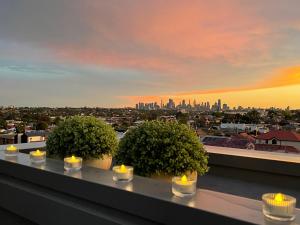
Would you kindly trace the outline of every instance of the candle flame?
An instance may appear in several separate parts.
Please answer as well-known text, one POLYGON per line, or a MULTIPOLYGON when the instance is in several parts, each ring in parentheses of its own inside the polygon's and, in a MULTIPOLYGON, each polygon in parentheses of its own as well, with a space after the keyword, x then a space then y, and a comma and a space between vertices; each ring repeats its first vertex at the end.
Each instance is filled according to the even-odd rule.
POLYGON ((280 202, 284 201, 284 195, 280 193, 276 194, 275 195, 274 199, 276 202, 280 202))
POLYGON ((70 157, 66 157, 65 160, 66 162, 74 164, 72 163, 80 163, 81 162, 81 158, 79 157, 77 157, 73 155, 70 157))
POLYGON ((9 145, 11 146, 7 147, 7 150, 11 151, 15 151, 16 149, 17 148, 13 145, 9 145))
POLYGON ((78 159, 73 155, 72 154, 70 161, 71 162, 78 162, 78 159))
POLYGON ((187 183, 188 180, 186 175, 183 175, 181 178, 181 182, 183 183, 187 183))
POLYGON ((31 151, 31 155, 36 156, 41 156, 45 153, 39 150, 37 150, 32 152, 31 151))
POLYGON ((126 170, 127 170, 125 165, 122 164, 120 167, 120 171, 122 172, 126 172, 126 170))

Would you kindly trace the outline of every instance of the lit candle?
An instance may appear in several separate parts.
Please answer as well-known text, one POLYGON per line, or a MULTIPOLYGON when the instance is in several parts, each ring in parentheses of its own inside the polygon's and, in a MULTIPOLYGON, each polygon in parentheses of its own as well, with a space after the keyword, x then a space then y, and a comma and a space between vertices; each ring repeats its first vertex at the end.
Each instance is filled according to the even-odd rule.
POLYGON ((73 156, 69 157, 68 157, 64 159, 64 169, 67 171, 71 171, 80 170, 82 166, 82 158, 73 156))
POLYGON ((195 194, 196 192, 196 185, 197 177, 188 177, 185 175, 181 176, 183 177, 177 177, 179 176, 173 177, 172 182, 172 190, 173 194, 180 197, 191 196, 195 194))
POLYGON ((37 150, 35 151, 31 151, 30 154, 30 158, 32 163, 42 163, 46 161, 46 152, 44 151, 37 150))
POLYGON ((274 194, 276 193, 267 193, 262 196, 263 204, 263 212, 266 217, 276 220, 285 221, 290 221, 294 219, 295 219, 295 214, 294 212, 296 204, 296 200, 294 197, 280 193, 274 194))
POLYGON ((17 147, 13 146, 15 145, 12 145, 8 146, 5 150, 5 155, 8 156, 16 156, 18 154, 18 150, 17 147))
POLYGON ((118 181, 127 181, 127 182, 132 180, 133 178, 133 167, 129 166, 122 165, 120 166, 114 166, 113 169, 113 180, 118 181))

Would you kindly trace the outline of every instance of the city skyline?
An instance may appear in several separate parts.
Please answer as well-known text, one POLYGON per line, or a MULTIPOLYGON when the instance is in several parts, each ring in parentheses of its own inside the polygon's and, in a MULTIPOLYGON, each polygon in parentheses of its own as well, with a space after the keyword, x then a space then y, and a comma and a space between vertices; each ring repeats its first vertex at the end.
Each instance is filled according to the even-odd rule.
POLYGON ((237 0, 189 1, 174 0, 160 1, 133 0, 115 1, 56 0, 43 2, 36 0, 29 0, 25 2, 14 0, 3 0, 0 4, 0 105, 64 107, 62 106, 121 107, 127 106, 134 107, 136 102, 155 102, 166 101, 170 98, 177 102, 187 99, 212 102, 220 98, 229 105, 234 106, 267 108, 271 107, 300 109, 300 16, 299 11, 300 1, 296 0, 279 1, 273 4, 273 0, 246 0, 241 2, 237 0))
MULTIPOLYGON (((258 109, 270 109, 274 107, 266 108, 261 108, 249 107, 251 106, 244 107, 240 105, 236 105, 232 106, 221 100, 223 99, 216 99, 218 100, 212 102, 208 101, 197 101, 196 99, 190 100, 192 99, 185 100, 184 98, 182 101, 176 102, 175 103, 174 99, 169 98, 168 101, 164 102, 161 98, 161 102, 139 102, 135 104, 135 108, 139 110, 148 110, 169 109, 176 109, 178 110, 183 109, 201 111, 216 111, 214 112, 221 111, 236 111, 258 109)), ((289 105, 288 107, 284 109, 290 109, 289 105)))

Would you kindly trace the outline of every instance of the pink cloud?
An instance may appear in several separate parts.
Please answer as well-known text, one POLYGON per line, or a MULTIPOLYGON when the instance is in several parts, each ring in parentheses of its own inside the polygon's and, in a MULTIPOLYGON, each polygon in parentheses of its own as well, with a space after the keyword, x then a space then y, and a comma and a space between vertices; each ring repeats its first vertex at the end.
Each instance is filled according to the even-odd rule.
POLYGON ((272 40, 269 39, 270 28, 268 22, 256 15, 254 11, 243 7, 235 1, 217 1, 213 3, 206 1, 180 1, 162 2, 152 1, 147 2, 133 1, 134 3, 127 2, 120 5, 116 3, 99 1, 87 4, 86 11, 82 11, 82 23, 89 27, 88 32, 83 34, 78 34, 83 36, 81 46, 73 42, 62 45, 50 46, 56 48, 62 58, 83 63, 97 64, 123 68, 125 67, 137 69, 158 71, 163 73, 181 76, 187 74, 193 77, 199 70, 195 64, 201 61, 226 62, 232 64, 243 64, 255 56, 268 56, 268 51, 272 46, 272 40))

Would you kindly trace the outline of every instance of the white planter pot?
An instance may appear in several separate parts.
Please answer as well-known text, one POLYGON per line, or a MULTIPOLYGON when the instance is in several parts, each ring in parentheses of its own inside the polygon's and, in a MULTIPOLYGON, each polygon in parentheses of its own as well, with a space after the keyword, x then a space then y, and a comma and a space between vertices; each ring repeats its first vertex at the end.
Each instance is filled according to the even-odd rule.
POLYGON ((161 175, 155 174, 156 175, 151 175, 151 177, 150 178, 166 182, 171 183, 172 181, 172 176, 165 175, 161 175))
POLYGON ((112 162, 112 156, 108 155, 104 155, 103 158, 104 159, 94 159, 84 160, 83 163, 85 166, 88 166, 102 169, 107 170, 109 170, 111 166, 112 162))

